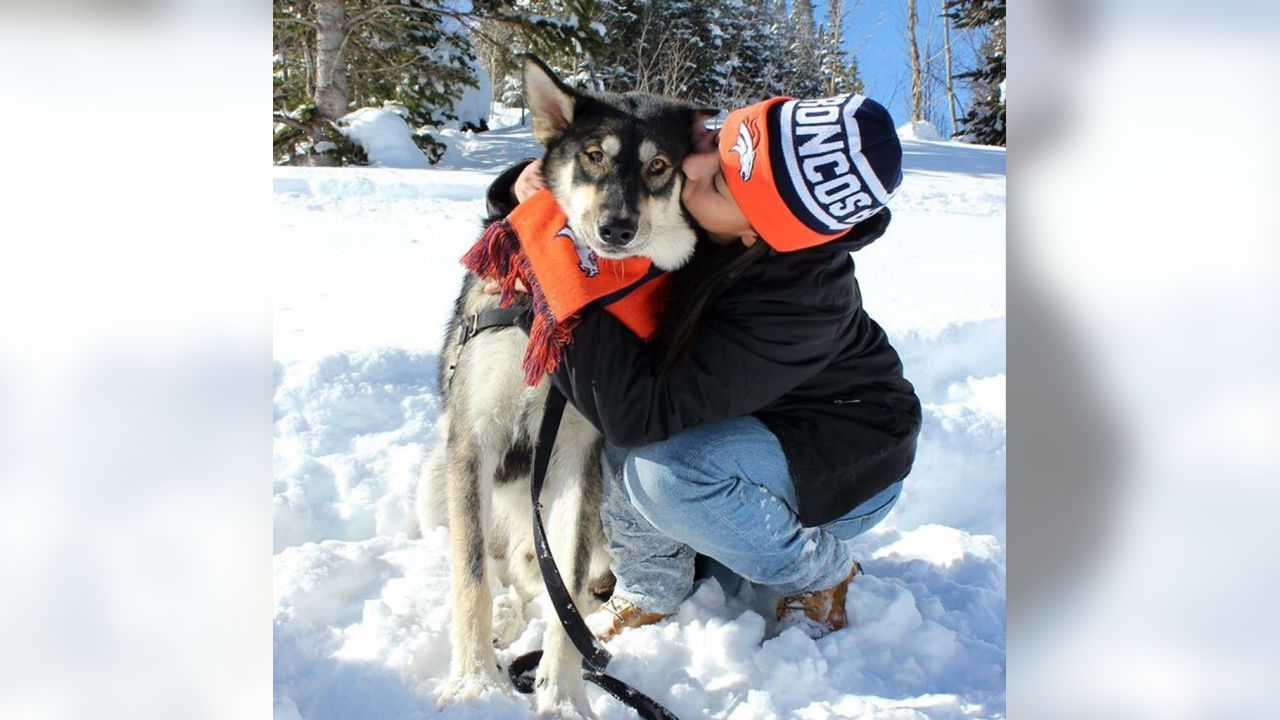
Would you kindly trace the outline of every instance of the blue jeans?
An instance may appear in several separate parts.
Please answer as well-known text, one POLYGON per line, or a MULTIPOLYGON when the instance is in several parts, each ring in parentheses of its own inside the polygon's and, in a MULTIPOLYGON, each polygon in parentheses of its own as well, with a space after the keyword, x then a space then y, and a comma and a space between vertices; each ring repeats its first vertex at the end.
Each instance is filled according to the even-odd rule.
POLYGON ((686 430, 666 440, 629 451, 606 444, 604 456, 604 499, 602 517, 617 581, 615 593, 649 612, 671 614, 692 591, 695 553, 708 555, 747 580, 785 594, 830 588, 847 578, 854 559, 847 541, 878 523, 892 508, 902 488, 901 480, 830 524, 813 529, 800 525, 795 490, 779 440, 757 418, 745 416, 686 430))

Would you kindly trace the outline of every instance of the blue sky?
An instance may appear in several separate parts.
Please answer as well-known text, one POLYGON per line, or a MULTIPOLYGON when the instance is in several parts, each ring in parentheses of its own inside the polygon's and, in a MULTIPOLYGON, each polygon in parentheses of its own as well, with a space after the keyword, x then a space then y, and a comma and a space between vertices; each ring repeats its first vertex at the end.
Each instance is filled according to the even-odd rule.
MULTIPOLYGON (((906 34, 906 0, 845 0, 844 46, 857 54, 866 94, 886 106, 899 126, 909 120, 911 87, 906 34)), ((941 76, 943 37, 941 10, 942 0, 918 0, 917 40, 922 55, 932 22, 931 49, 938 54, 939 72, 941 76)), ((953 72, 959 72, 973 66, 973 48, 979 43, 976 37, 970 42, 967 32, 952 28, 953 72)), ((938 117, 941 121, 938 129, 945 137, 949 132, 949 123, 945 103, 945 92, 939 87, 938 117)), ((962 116, 970 98, 962 80, 954 85, 961 104, 957 112, 962 116)), ((828 0, 815 0, 815 20, 825 24, 828 0)))

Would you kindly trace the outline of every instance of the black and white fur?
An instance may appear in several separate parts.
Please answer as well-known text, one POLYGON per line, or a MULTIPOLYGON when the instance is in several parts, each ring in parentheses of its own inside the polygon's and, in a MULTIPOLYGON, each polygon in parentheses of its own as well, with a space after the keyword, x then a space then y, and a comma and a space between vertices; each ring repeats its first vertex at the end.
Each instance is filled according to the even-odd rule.
MULTIPOLYGON (((489 566, 517 586, 525 601, 542 591, 543 583, 534 554, 529 486, 532 445, 537 434, 547 390, 547 380, 535 388, 525 386, 521 364, 528 337, 518 328, 491 329, 460 346, 459 333, 464 320, 498 303, 498 296, 483 293, 483 281, 471 274, 464 281, 440 358, 440 385, 444 400, 443 435, 424 468, 418 494, 418 512, 422 529, 448 524, 451 542, 453 609, 451 674, 440 696, 441 703, 468 700, 506 684, 495 657, 489 566)), ((590 94, 567 88, 538 60, 529 56, 525 64, 525 90, 536 139, 546 147, 542 173, 567 215, 581 258, 644 255, 668 271, 685 263, 694 251, 695 235, 680 203, 682 159, 689 149, 690 129, 714 114, 687 104, 642 94, 590 94)), ((599 514, 602 492, 600 457, 603 437, 569 405, 561 424, 542 497, 547 534, 562 576, 584 616, 611 592, 613 582, 599 514)), ((584 691, 581 658, 554 616, 549 621, 535 685, 537 711, 541 716, 577 717, 591 715, 584 691)))

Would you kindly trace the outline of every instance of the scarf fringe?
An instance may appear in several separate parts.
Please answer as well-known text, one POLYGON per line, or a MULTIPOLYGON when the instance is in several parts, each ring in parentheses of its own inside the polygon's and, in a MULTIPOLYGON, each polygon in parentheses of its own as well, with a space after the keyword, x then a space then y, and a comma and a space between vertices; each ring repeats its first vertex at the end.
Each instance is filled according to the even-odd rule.
POLYGON ((497 281, 501 289, 500 307, 508 307, 516 295, 516 282, 520 280, 519 271, 515 260, 522 255, 517 234, 514 229, 506 219, 493 223, 486 229, 477 242, 462 258, 462 263, 472 272, 481 277, 497 281))
POLYGON ((462 263, 472 272, 484 278, 495 280, 501 289, 500 307, 508 307, 518 294, 517 280, 525 285, 532 300, 533 316, 530 338, 522 364, 527 386, 536 386, 544 376, 557 368, 564 351, 572 339, 572 334, 581 319, 576 315, 560 320, 555 318, 542 287, 533 271, 528 257, 521 249, 517 233, 507 220, 492 223, 462 259, 462 263))

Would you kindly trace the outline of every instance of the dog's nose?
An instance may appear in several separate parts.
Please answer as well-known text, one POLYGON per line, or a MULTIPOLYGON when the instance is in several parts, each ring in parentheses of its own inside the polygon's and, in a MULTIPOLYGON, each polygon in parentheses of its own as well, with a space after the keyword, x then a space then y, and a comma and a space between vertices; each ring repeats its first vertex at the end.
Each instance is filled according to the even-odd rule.
POLYGON ((598 228, 599 234, 603 242, 610 245, 623 246, 635 238, 636 224, 634 220, 627 218, 619 218, 605 221, 600 224, 598 228))

